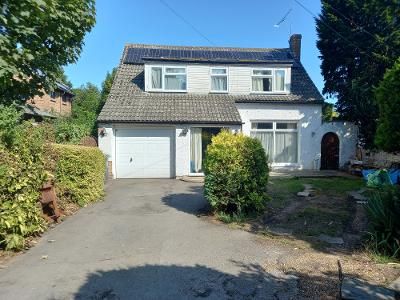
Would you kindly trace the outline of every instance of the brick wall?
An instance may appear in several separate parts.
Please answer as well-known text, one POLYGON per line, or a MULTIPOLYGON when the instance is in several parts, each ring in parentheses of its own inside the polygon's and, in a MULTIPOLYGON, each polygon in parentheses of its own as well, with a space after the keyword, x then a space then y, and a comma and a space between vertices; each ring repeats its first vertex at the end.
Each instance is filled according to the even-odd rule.
POLYGON ((27 104, 30 104, 40 109, 40 110, 49 112, 58 115, 67 116, 71 114, 72 100, 70 94, 64 101, 62 96, 63 92, 59 91, 56 91, 54 97, 47 93, 42 96, 35 96, 34 98, 27 101, 27 104))

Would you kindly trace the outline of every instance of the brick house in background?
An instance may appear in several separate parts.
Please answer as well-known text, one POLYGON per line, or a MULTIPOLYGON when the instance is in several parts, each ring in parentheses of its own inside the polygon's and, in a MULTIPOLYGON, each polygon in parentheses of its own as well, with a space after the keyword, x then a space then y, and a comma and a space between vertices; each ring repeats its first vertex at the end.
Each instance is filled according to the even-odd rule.
POLYGON ((25 107, 25 114, 27 118, 34 118, 39 121, 45 117, 52 118, 56 118, 60 116, 67 116, 71 115, 72 101, 74 95, 71 90, 67 85, 60 83, 56 83, 56 87, 54 91, 45 94, 41 96, 35 96, 34 98, 27 100, 25 107))

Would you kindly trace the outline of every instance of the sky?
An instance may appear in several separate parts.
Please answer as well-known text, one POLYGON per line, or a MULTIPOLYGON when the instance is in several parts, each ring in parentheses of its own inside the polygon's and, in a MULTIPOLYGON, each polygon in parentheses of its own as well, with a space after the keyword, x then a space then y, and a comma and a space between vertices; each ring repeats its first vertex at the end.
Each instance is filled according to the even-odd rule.
MULTIPOLYGON (((279 48, 287 48, 290 34, 297 33, 302 34, 302 54, 301 61, 319 90, 322 91, 323 81, 320 70, 319 52, 316 46, 317 36, 313 16, 293 0, 145 0, 96 0, 96 7, 97 13, 96 24, 90 33, 86 34, 82 53, 76 64, 69 65, 65 69, 66 74, 75 88, 90 81, 100 87, 108 71, 118 65, 125 44, 130 43, 162 44, 169 45, 252 47, 279 48), (273 26, 281 20, 291 8, 290 12, 285 20, 279 27, 273 26), (182 21, 181 16, 188 22, 182 21)), ((318 15, 321 8, 320 0, 298 0, 314 14, 318 15)))

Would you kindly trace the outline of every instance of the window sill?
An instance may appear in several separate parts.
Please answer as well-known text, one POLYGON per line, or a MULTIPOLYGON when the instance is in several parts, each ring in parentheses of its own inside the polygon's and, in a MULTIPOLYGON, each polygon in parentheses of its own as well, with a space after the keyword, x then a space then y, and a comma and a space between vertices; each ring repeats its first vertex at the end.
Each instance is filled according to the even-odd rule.
POLYGON ((288 95, 291 93, 286 91, 284 92, 273 92, 275 91, 268 92, 259 92, 251 91, 250 94, 255 95, 288 95))
POLYGON ((185 90, 148 90, 145 92, 154 93, 186 93, 189 91, 185 90))
POLYGON ((230 92, 226 91, 210 91, 209 94, 227 94, 230 92))

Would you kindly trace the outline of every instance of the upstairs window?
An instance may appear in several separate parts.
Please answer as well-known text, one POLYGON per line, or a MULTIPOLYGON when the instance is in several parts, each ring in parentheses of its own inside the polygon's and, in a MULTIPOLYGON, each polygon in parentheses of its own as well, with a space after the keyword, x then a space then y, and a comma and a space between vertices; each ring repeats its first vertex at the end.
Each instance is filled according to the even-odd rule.
POLYGON ((228 92, 228 79, 227 68, 211 68, 211 92, 228 92))
POLYGON ((164 79, 165 77, 165 89, 168 90, 173 90, 178 91, 176 90, 182 91, 186 90, 186 68, 176 68, 167 67, 165 70, 164 79))
POLYGON ((261 93, 284 92, 286 91, 285 84, 286 84, 285 79, 286 71, 283 69, 254 69, 252 72, 252 92, 261 93))
POLYGON ((161 90, 162 88, 162 68, 160 67, 152 67, 151 70, 151 89, 157 90, 161 90))
POLYGON ((257 92, 271 92, 272 90, 272 83, 273 79, 272 74, 272 70, 253 70, 252 83, 252 91, 257 92))
POLYGON ((158 91, 162 91, 179 92, 186 91, 187 87, 187 80, 186 67, 159 66, 155 66, 150 68, 150 75, 147 80, 150 80, 150 84, 148 86, 149 90, 158 91))

